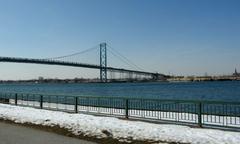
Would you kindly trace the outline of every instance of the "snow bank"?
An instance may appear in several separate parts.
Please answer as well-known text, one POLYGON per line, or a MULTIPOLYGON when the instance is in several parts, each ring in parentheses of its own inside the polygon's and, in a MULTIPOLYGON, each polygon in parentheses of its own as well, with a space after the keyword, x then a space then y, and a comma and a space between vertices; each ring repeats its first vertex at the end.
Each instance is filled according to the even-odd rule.
MULTIPOLYGON (((190 113, 179 112, 163 111, 152 111, 132 109, 128 109, 128 115, 130 118, 133 117, 141 119, 163 120, 170 121, 181 122, 185 122, 194 124, 198 124, 198 114, 190 113)), ((240 128, 240 117, 234 116, 212 115, 206 115, 202 114, 202 123, 205 124, 213 125, 218 126, 226 126, 231 127, 240 128)), ((125 116, 125 109, 113 108, 99 107, 78 105, 78 112, 85 112, 90 113, 103 114, 119 116, 125 116)), ((53 110, 62 111, 75 112, 75 106, 73 105, 67 104, 53 103, 43 102, 43 109, 49 109, 53 110)), ((30 101, 18 100, 17 103, 18 105, 23 106, 40 107, 40 103, 37 101, 30 101)), ((15 105, 15 101, 14 99, 10 99, 9 103, 15 105)))
POLYGON ((76 135, 83 134, 88 136, 92 136, 100 138, 113 137, 114 139, 125 140, 129 139, 140 140, 151 140, 155 141, 176 142, 184 143, 203 144, 240 144, 240 133, 236 132, 229 132, 218 130, 204 129, 192 128, 185 126, 172 125, 158 124, 154 124, 143 122, 130 121, 117 119, 118 118, 105 117, 101 117, 82 114, 71 114, 62 112, 54 111, 43 110, 26 107, 13 106, 4 104, 0 104, 0 118, 13 121, 17 123, 29 123, 39 125, 50 126, 54 126, 56 125, 61 127, 67 129, 76 135))

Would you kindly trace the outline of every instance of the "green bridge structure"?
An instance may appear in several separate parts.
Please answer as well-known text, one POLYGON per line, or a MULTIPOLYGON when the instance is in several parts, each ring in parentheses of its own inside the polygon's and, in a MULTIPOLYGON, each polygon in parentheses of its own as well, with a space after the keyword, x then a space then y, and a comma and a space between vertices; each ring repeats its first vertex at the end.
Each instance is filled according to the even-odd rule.
MULTIPOLYGON (((100 63, 99 65, 83 63, 79 62, 71 62, 62 60, 60 59, 70 57, 81 53, 83 52, 79 52, 74 54, 63 56, 53 58, 41 59, 26 58, 10 57, 0 57, 0 62, 20 63, 36 64, 53 65, 65 66, 78 67, 94 69, 99 69, 100 71, 100 81, 103 82, 108 82, 108 72, 112 72, 125 73, 129 75, 130 78, 133 75, 139 75, 143 76, 150 77, 151 80, 165 80, 168 76, 163 74, 151 72, 144 71, 140 70, 136 70, 120 68, 112 67, 107 66, 107 44, 105 43, 101 43, 99 47, 100 49, 100 63)), ((90 50, 92 49, 87 49, 89 50, 82 51, 85 52, 90 50)))

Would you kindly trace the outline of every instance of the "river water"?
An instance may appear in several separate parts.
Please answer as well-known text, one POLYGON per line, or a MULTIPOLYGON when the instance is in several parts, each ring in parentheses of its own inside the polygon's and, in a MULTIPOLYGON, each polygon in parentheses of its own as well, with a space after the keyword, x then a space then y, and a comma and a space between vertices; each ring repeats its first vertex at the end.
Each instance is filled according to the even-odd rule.
POLYGON ((183 100, 203 100, 226 101, 236 101, 240 102, 240 81, 217 81, 215 82, 165 82, 143 83, 105 83, 107 84, 99 83, 93 83, 71 84, 0 84, 0 92, 14 92, 37 93, 60 94, 70 94, 88 96, 116 96, 125 97, 148 98, 170 99, 183 100))

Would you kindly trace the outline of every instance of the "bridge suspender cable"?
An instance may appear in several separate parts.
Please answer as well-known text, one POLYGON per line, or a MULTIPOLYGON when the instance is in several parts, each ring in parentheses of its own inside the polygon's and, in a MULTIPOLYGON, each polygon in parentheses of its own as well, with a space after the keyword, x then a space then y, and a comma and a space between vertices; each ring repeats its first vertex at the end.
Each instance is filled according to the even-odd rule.
MULTIPOLYGON (((108 44, 107 47, 109 48, 108 50, 110 53, 121 61, 129 66, 135 70, 139 70, 144 71, 144 70, 131 61, 126 57, 124 56, 116 50, 110 46, 108 44)), ((99 45, 97 45, 95 46, 90 48, 82 51, 80 52, 75 53, 67 55, 60 56, 48 58, 45 58, 45 60, 51 60, 62 59, 75 56, 78 55, 84 54, 88 52, 92 51, 99 48, 99 45)))
POLYGON ((131 61, 126 57, 113 48, 111 46, 107 45, 109 49, 108 49, 110 52, 112 54, 120 60, 131 67, 132 68, 137 70, 141 70, 144 71, 144 70, 131 61))
POLYGON ((84 50, 80 52, 75 53, 67 55, 55 57, 49 58, 45 58, 46 60, 57 59, 61 59, 74 56, 86 53, 96 49, 100 47, 98 45, 93 47, 92 47, 88 49, 84 50))

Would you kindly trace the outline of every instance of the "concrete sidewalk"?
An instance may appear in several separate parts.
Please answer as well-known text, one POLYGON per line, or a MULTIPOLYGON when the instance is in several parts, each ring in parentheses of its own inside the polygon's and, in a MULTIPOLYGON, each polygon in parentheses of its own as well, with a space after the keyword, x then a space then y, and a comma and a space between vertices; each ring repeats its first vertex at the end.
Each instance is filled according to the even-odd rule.
POLYGON ((22 126, 0 122, 0 144, 97 144, 95 143, 86 141, 75 138, 73 138, 61 135, 36 129, 34 129, 22 126))

